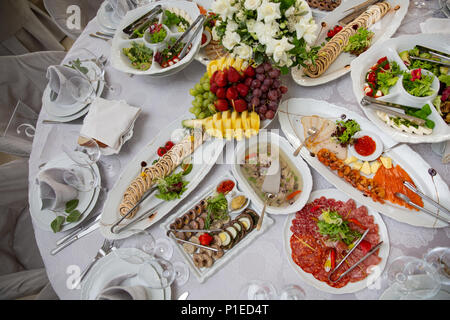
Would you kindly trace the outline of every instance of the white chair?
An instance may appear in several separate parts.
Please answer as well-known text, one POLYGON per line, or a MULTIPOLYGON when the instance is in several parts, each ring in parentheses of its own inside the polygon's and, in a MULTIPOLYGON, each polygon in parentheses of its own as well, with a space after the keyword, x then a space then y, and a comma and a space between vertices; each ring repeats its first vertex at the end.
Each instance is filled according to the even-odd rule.
POLYGON ((59 42, 66 36, 55 24, 52 20, 49 15, 27 0, 0 0, 0 30, 2 31, 0 35, 0 55, 18 55, 32 52, 49 50, 56 51, 63 51, 64 47, 59 42))
POLYGON ((75 40, 81 33, 89 21, 95 17, 100 6, 103 0, 44 0, 44 5, 47 11, 57 26, 69 37, 75 40), (79 9, 80 18, 79 16, 80 28, 79 28, 74 24, 66 22, 77 21, 72 19, 74 14, 78 14, 77 9, 73 10, 73 6, 77 6, 79 9))

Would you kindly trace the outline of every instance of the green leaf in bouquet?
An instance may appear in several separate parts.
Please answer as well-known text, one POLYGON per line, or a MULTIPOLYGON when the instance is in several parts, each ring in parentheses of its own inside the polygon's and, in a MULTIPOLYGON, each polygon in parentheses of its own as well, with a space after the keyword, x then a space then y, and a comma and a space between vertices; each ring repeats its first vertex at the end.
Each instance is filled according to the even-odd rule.
POLYGON ((64 216, 57 216, 51 223, 51 225, 50 225, 54 233, 60 232, 63 222, 64 224, 65 218, 64 216))
POLYGON ((281 74, 285 75, 289 73, 289 68, 286 66, 284 66, 280 68, 281 72, 281 74))

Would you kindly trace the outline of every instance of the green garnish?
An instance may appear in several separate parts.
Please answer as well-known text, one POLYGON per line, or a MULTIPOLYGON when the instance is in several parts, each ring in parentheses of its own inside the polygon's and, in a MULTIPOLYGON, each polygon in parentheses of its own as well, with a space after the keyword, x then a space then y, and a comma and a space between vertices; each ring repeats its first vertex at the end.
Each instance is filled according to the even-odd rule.
POLYGON ((123 48, 123 53, 131 60, 131 65, 135 68, 143 71, 148 70, 151 66, 153 56, 153 52, 143 43, 131 42, 132 48, 123 48))
POLYGON ((346 245, 350 245, 352 243, 362 235, 358 232, 350 229, 347 222, 335 211, 329 210, 323 210, 321 215, 317 224, 320 234, 328 236, 331 241, 343 241, 346 245))
POLYGON ((426 103, 421 109, 411 108, 409 108, 405 109, 405 113, 412 116, 425 120, 425 126, 428 128, 432 129, 436 126, 435 125, 434 121, 426 118, 432 113, 430 106, 426 103))
POLYGON ((51 227, 54 233, 56 233, 60 231, 63 223, 64 223, 65 219, 65 217, 63 216, 57 216, 51 223, 51 227))
POLYGON ((447 86, 450 86, 450 75, 445 75, 443 74, 438 77, 439 81, 443 83, 447 86))
POLYGON ((81 217, 81 212, 77 210, 74 210, 67 216, 66 221, 69 222, 77 222, 81 217))
POLYGON ((372 37, 373 37, 374 33, 370 31, 365 28, 362 27, 358 29, 356 33, 349 38, 349 42, 348 43, 344 48, 344 52, 349 52, 356 55, 360 55, 362 52, 366 51, 369 46, 370 46, 372 37))
POLYGON ((167 34, 166 30, 164 28, 154 27, 156 28, 155 30, 150 32, 149 35, 150 39, 149 39, 151 43, 157 43, 161 42, 166 38, 167 34))
POLYGON ((388 95, 390 87, 394 86, 397 82, 399 78, 398 76, 402 74, 402 72, 400 69, 399 65, 394 61, 390 62, 389 61, 390 69, 388 70, 382 70, 385 72, 377 72, 377 85, 384 95, 388 95))
POLYGON ((170 201, 175 199, 179 199, 186 189, 187 181, 183 181, 183 172, 178 172, 180 173, 175 173, 165 178, 157 180, 159 194, 156 195, 157 198, 162 199, 166 201, 170 201))
POLYGON ((337 141, 339 143, 343 146, 345 146, 348 144, 352 144, 353 142, 353 137, 355 133, 361 130, 359 125, 355 120, 349 119, 345 121, 337 120, 336 123, 337 126, 335 131, 332 135, 337 141))
POLYGON ((208 198, 207 201, 207 211, 208 213, 205 222, 205 229, 208 230, 210 226, 211 222, 211 217, 213 221, 217 219, 221 220, 225 220, 228 216, 228 203, 223 193, 219 193, 213 197, 208 198))
POLYGON ((79 203, 79 201, 78 199, 75 199, 68 201, 65 206, 65 212, 68 213, 72 212, 77 207, 79 203))
POLYGON ((434 91, 431 87, 434 79, 432 75, 426 75, 422 73, 420 78, 416 78, 413 82, 411 79, 412 77, 410 73, 405 73, 403 77, 403 86, 408 93, 414 96, 419 97, 424 97, 432 95, 434 91))
POLYGON ((89 70, 88 69, 88 68, 82 66, 81 63, 80 59, 79 58, 75 60, 70 62, 70 65, 64 65, 66 66, 73 69, 77 69, 78 70, 84 74, 87 74, 89 70))
POLYGON ((169 29, 173 26, 177 26, 177 31, 180 32, 184 32, 187 28, 189 26, 189 22, 182 17, 178 16, 178 15, 167 10, 164 11, 165 19, 163 20, 163 24, 165 24, 169 29))

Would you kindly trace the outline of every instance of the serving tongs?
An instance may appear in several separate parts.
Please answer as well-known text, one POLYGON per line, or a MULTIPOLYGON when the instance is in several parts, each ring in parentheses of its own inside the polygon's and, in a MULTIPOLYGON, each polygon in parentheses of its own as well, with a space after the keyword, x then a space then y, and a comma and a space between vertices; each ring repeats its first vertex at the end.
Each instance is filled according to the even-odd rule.
POLYGON ((395 195, 398 198, 402 200, 408 204, 409 205, 415 208, 420 211, 424 212, 436 218, 437 219, 442 221, 448 224, 450 224, 450 220, 440 216, 430 210, 427 209, 416 204, 410 200, 408 196, 402 193, 396 192, 395 195))
POLYGON ((352 248, 338 265, 329 273, 328 278, 333 283, 337 282, 343 278, 343 277, 366 259, 380 247, 382 243, 382 241, 369 251, 366 255, 353 265, 335 280, 330 279, 332 276, 340 267, 347 259, 351 254, 358 246, 361 242, 367 235, 371 229, 367 228, 363 234, 357 241, 352 248))
POLYGON ((352 7, 342 12, 345 13, 352 11, 338 21, 341 24, 346 25, 352 21, 360 15, 371 5, 373 5, 382 0, 368 0, 358 5, 352 7))
POLYGON ((124 230, 128 228, 130 226, 146 218, 149 212, 157 208, 162 202, 159 203, 153 207, 137 217, 126 225, 116 230, 116 228, 124 219, 128 218, 137 207, 146 199, 156 191, 157 187, 157 185, 155 185, 155 186, 148 190, 143 196, 130 210, 111 226, 110 231, 115 234, 119 233, 124 230))
POLYGON ((368 96, 364 96, 361 101, 361 106, 369 108, 375 110, 384 112, 400 118, 405 119, 418 125, 423 126, 425 125, 426 121, 423 119, 402 113, 389 109, 394 108, 400 109, 404 111, 410 107, 394 103, 378 100, 368 96))
POLYGON ((434 206, 439 209, 443 212, 449 215, 450 215, 450 211, 446 208, 441 205, 426 195, 419 190, 411 183, 407 181, 405 181, 404 180, 403 185, 413 192, 420 196, 424 199, 426 200, 434 206))
MULTIPOLYGON (((166 232, 167 236, 171 238, 175 241, 178 241, 184 243, 190 244, 195 246, 201 248, 216 252, 220 251, 218 249, 206 246, 189 241, 185 240, 179 238, 174 235, 174 232, 205 232, 205 230, 193 230, 175 229, 171 229, 166 232)), ((208 230, 210 232, 221 231, 223 230, 208 230)))
MULTIPOLYGON (((436 57, 441 58, 445 60, 450 60, 450 54, 439 51, 435 49, 434 49, 419 45, 415 46, 420 50, 418 51, 424 51, 429 53, 436 57)), ((433 61, 436 62, 438 61, 433 61)))
POLYGON ((140 30, 142 30, 146 28, 146 24, 148 25, 150 21, 154 18, 154 16, 160 13, 162 9, 162 5, 157 5, 147 13, 142 16, 127 26, 122 30, 125 34, 129 35, 129 38, 132 39, 137 37, 135 31, 140 30))
POLYGON ((176 41, 169 49, 170 50, 177 47, 180 43, 186 36, 196 25, 200 23, 200 26, 198 27, 197 28, 189 39, 185 44, 178 57, 181 60, 186 54, 190 44, 195 37, 202 28, 205 17, 204 15, 200 14, 196 19, 187 29, 176 41))

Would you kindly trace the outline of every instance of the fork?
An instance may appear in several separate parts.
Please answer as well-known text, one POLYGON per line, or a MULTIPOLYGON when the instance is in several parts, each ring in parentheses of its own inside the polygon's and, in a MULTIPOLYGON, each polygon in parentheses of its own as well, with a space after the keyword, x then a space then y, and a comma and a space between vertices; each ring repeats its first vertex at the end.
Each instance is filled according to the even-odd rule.
POLYGON ((80 284, 96 262, 101 258, 107 255, 111 250, 115 242, 108 239, 105 239, 102 246, 98 251, 95 257, 82 273, 76 286, 74 287, 77 287, 79 283, 80 284))

